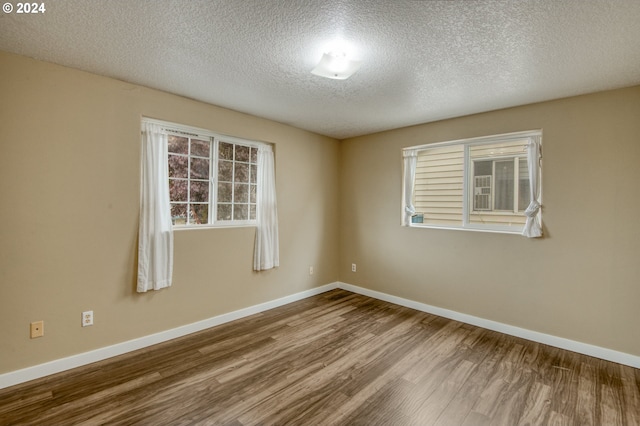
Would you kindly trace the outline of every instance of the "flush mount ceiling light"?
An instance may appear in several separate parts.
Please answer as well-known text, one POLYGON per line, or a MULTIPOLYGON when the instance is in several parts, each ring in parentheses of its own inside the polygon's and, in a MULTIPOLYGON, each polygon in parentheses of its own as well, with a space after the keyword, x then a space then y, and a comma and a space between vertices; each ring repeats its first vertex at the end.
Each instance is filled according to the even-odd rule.
POLYGON ((361 62, 358 60, 348 59, 344 52, 331 52, 327 53, 324 53, 319 63, 311 72, 312 74, 332 79, 344 80, 348 78, 356 72, 360 68, 361 62))

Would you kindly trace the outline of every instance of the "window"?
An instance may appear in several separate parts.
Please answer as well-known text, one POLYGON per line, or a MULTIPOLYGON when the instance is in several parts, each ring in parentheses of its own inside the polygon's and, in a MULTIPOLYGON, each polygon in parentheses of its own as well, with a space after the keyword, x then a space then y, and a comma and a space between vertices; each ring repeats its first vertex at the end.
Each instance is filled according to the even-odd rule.
MULTIPOLYGON (((532 177, 528 167, 529 148, 533 143, 539 149, 540 131, 488 137, 418 146, 404 149, 405 175, 413 166, 407 168, 408 161, 415 161, 415 171, 413 178, 405 176, 405 214, 411 218, 404 221, 407 226, 456 228, 521 233, 528 219, 526 211, 531 203, 531 181, 535 179, 536 201, 540 192, 539 168, 532 177), (407 190, 406 185, 411 185, 411 191, 407 190)), ((533 213, 539 223, 540 218, 539 209, 533 213)))
POLYGON ((172 224, 177 227, 240 225, 252 225, 256 224, 258 171, 258 149, 261 143, 212 134, 202 130, 166 123, 163 129, 168 135, 168 171, 170 202, 172 224))
POLYGON ((173 227, 208 227, 226 225, 255 225, 254 271, 268 270, 279 266, 279 245, 274 152, 272 145, 225 136, 220 136, 207 131, 146 118, 142 118, 141 127, 141 164, 139 242, 138 292, 170 286, 173 263, 173 227))

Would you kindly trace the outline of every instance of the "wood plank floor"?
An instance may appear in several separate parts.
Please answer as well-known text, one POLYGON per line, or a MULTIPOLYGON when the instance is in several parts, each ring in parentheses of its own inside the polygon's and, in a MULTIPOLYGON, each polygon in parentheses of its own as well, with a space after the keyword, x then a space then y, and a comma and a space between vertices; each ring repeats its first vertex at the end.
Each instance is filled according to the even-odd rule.
POLYGON ((0 425, 290 425, 640 425, 640 370, 512 337, 341 290, 336 290, 169 342, 0 391, 0 425))

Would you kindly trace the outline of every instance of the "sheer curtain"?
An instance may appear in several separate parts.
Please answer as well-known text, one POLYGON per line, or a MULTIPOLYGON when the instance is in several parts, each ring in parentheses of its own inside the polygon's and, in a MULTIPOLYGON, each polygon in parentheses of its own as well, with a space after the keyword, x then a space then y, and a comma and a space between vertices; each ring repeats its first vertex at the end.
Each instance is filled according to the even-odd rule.
POLYGON ((271 269, 279 266, 279 250, 278 227, 277 209, 275 185, 274 156, 272 147, 268 145, 261 145, 258 150, 258 173, 257 206, 256 218, 257 224, 254 258, 254 270, 258 271, 271 269))
POLYGON ((527 164, 529 172, 530 203, 524 213, 527 217, 525 225, 523 229, 522 235, 531 238, 542 237, 542 232, 541 225, 538 217, 538 213, 540 209, 538 177, 541 145, 539 136, 533 136, 530 141, 527 148, 528 149, 527 164))
POLYGON ((144 292, 151 290, 158 290, 170 286, 172 282, 173 256, 173 236, 170 210, 167 157, 168 145, 168 137, 157 124, 142 122, 141 190, 139 232, 137 292, 144 292))
POLYGON ((418 151, 414 149, 410 149, 408 150, 403 150, 403 173, 404 177, 403 184, 403 192, 402 196, 403 214, 402 226, 410 226, 412 216, 416 213, 414 205, 412 204, 412 200, 417 161, 417 155, 418 151))

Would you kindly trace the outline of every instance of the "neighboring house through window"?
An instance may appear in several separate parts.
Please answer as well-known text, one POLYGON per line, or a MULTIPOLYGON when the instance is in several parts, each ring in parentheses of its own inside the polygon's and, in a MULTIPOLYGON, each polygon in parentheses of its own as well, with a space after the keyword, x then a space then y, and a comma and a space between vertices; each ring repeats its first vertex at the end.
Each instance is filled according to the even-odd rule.
MULTIPOLYGON (((532 200, 531 181, 535 179, 536 194, 532 197, 539 203, 540 185, 539 162, 534 177, 529 172, 528 159, 531 143, 540 149, 541 132, 535 131, 424 145, 405 149, 405 174, 415 171, 413 177, 405 175, 405 186, 409 185, 411 190, 405 194, 405 225, 412 226, 472 229, 489 231, 521 233, 527 220, 526 212, 532 200)), ((536 220, 540 222, 540 213, 536 210, 536 220)))

